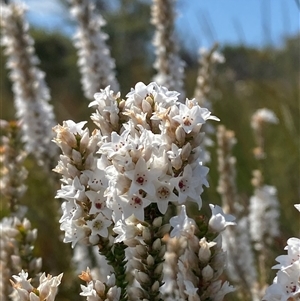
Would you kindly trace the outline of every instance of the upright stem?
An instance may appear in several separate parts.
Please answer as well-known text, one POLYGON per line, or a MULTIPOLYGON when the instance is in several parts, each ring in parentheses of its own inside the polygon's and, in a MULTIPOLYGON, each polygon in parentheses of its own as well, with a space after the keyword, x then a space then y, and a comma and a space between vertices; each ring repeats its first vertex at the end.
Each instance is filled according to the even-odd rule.
POLYGON ((116 281, 116 286, 121 288, 121 295, 119 300, 122 301, 127 301, 128 299, 127 294, 127 290, 126 290, 128 282, 126 279, 126 262, 127 264, 125 253, 125 249, 128 247, 123 243, 116 243, 112 245, 107 241, 100 245, 99 246, 99 250, 101 254, 105 256, 108 262, 113 268, 115 273, 116 281))

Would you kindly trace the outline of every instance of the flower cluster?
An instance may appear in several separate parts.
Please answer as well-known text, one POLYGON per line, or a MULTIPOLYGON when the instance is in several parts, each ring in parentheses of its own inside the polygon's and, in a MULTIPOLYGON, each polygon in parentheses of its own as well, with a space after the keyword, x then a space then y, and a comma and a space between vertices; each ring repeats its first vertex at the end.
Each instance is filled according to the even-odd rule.
POLYGON ((275 186, 264 185, 256 188, 254 194, 250 199, 249 212, 250 232, 252 240, 255 244, 255 249, 260 250, 263 246, 272 242, 274 238, 279 236, 280 233, 278 225, 279 211, 279 203, 277 197, 277 192, 275 186))
POLYGON ((24 207, 20 206, 19 202, 27 188, 24 183, 28 173, 24 166, 24 161, 26 157, 26 152, 22 149, 20 141, 20 127, 19 123, 14 121, 8 122, 0 119, 0 126, 2 135, 1 139, 0 158, 1 165, 0 174, 1 175, 0 182, 0 187, 1 193, 5 198, 11 212, 17 216, 23 217, 24 207))
POLYGON ((110 85, 113 90, 118 90, 118 84, 114 72, 115 64, 110 55, 110 51, 106 43, 108 36, 102 32, 102 28, 105 24, 105 21, 100 14, 95 12, 95 7, 91 1, 83 0, 70 0, 71 7, 70 11, 72 15, 78 23, 78 29, 76 34, 74 37, 74 44, 78 51, 78 57, 79 55, 78 63, 82 77, 81 81, 86 98, 92 99, 95 92, 109 85, 110 85))
POLYGON ((185 63, 180 59, 178 42, 175 35, 174 24, 175 15, 174 8, 174 4, 175 0, 154 0, 151 9, 151 21, 156 29, 153 41, 155 48, 156 59, 154 63, 154 67, 157 71, 154 80, 159 84, 165 86, 169 89, 176 89, 180 94, 180 100, 184 100, 184 91, 183 87, 184 69, 185 63))
POLYGON ((208 223, 201 221, 196 222, 195 220, 187 216, 185 205, 182 204, 180 214, 171 218, 170 223, 173 228, 170 234, 170 241, 171 245, 177 244, 177 250, 173 249, 173 252, 168 251, 165 256, 167 268, 171 261, 176 261, 172 267, 173 271, 165 277, 165 283, 162 289, 168 298, 164 300, 187 300, 196 301, 209 299, 215 301, 222 301, 225 295, 235 290, 226 282, 223 283, 219 278, 222 273, 225 266, 226 259, 226 255, 222 248, 222 237, 220 233, 229 225, 233 224, 233 216, 224 214, 222 210, 219 206, 210 205, 212 211, 212 215, 208 223))
POLYGON ((56 148, 50 141, 53 138, 52 129, 55 123, 53 108, 49 103, 50 97, 49 90, 44 79, 45 75, 37 66, 39 60, 35 54, 34 47, 34 42, 28 32, 29 26, 24 17, 25 11, 25 6, 19 3, 15 3, 5 4, 1 1, 1 14, 2 44, 5 48, 5 54, 8 56, 7 67, 10 71, 10 77, 13 83, 13 90, 15 101, 16 115, 19 120, 23 134, 22 139, 25 144, 26 151, 33 154, 41 165, 43 165, 50 170, 52 167, 51 163, 56 154, 56 148))
MULTIPOLYGON (((263 298, 264 301, 283 300, 288 300, 295 301, 300 299, 300 239, 296 238, 291 238, 287 240, 287 245, 284 250, 287 250, 287 255, 282 255, 277 257, 276 260, 279 263, 272 268, 274 269, 278 269, 277 275, 274 279, 273 284, 268 287, 265 294, 263 298)), ((295 206, 300 212, 300 204, 295 206)))
POLYGON ((0 266, 0 273, 2 278, 0 282, 0 299, 5 301, 12 291, 12 287, 9 285, 9 281, 13 274, 17 273, 23 269, 26 269, 30 276, 35 282, 35 279, 40 273, 42 262, 41 258, 34 257, 33 252, 34 245, 37 235, 37 229, 31 229, 31 223, 26 218, 22 221, 15 217, 11 217, 2 219, 0 225, 0 243, 1 247, 0 266))
POLYGON ((42 274, 39 279, 39 285, 36 287, 32 286, 31 279, 28 279, 28 273, 23 270, 17 275, 13 275, 14 281, 11 281, 14 288, 16 295, 12 297, 14 301, 18 300, 21 301, 54 301, 57 293, 58 287, 60 285, 63 274, 53 277, 50 275, 45 276, 45 273, 42 274))
POLYGON ((87 270, 83 272, 79 276, 80 279, 86 282, 86 286, 82 285, 81 286, 81 291, 80 296, 82 296, 86 297, 86 300, 91 301, 115 301, 119 300, 120 296, 120 288, 118 288, 115 284, 115 277, 114 275, 110 276, 108 276, 106 281, 104 282, 99 281, 101 280, 95 280, 91 273, 90 269, 88 267, 87 270))
MULTIPOLYGON (((109 263, 114 264, 110 259, 111 254, 120 259, 121 266, 127 261, 127 271, 128 279, 123 283, 119 282, 118 265, 114 265, 117 289, 121 288, 121 299, 126 296, 123 289, 125 283, 130 282, 128 296, 138 296, 142 300, 161 300, 163 292, 163 269, 168 267, 163 264, 166 248, 164 236, 173 228, 171 236, 183 236, 186 245, 178 259, 180 269, 176 275, 177 290, 182 298, 199 301, 200 296, 217 296, 213 300, 222 300, 223 296, 233 290, 227 285, 218 280, 225 264, 225 254, 221 249, 221 241, 208 243, 215 249, 211 252, 211 265, 202 271, 208 274, 205 287, 199 286, 199 282, 203 277, 202 272, 190 277, 190 271, 184 262, 190 262, 190 267, 194 266, 201 272, 210 260, 204 263, 193 262, 200 249, 200 241, 206 233, 199 234, 195 222, 187 216, 184 208, 180 216, 171 218, 170 225, 164 216, 177 207, 194 202, 200 210, 202 206, 201 194, 204 186, 209 186, 206 177, 209 168, 203 166, 201 145, 204 134, 201 130, 202 125, 209 119, 219 120, 206 109, 199 106, 195 99, 187 99, 185 104, 178 102, 178 92, 171 91, 153 82, 148 85, 139 82, 123 99, 108 87, 95 94, 95 100, 89 104, 97 108, 91 118, 98 127, 90 136, 88 128, 83 129, 85 122, 75 123, 69 120, 53 128, 57 135, 54 140, 63 152, 61 159, 55 170, 62 175, 62 185, 56 196, 65 200, 62 206, 61 229, 65 231, 64 242, 71 242, 74 247, 78 242, 87 244, 98 245, 101 254, 107 255, 109 263), (184 288, 181 283, 181 278, 187 281, 184 288), (186 237, 193 237, 192 246, 186 237)), ((213 215, 208 226, 214 237, 228 225, 233 223, 233 217, 225 214, 220 208, 211 205, 213 215)), ((94 282, 87 281, 87 287, 83 289, 84 293, 100 295, 94 282)))
POLYGON ((206 178, 208 168, 201 164, 201 149, 200 145, 203 134, 199 131, 207 119, 215 119, 207 109, 202 108, 193 100, 187 100, 185 104, 177 103, 178 93, 152 83, 147 86, 139 82, 132 91, 127 94, 127 100, 120 99, 118 94, 114 94, 109 87, 96 94, 91 106, 97 106, 97 112, 93 114, 92 118, 99 127, 90 137, 88 129, 82 129, 85 122, 76 124, 71 121, 64 122, 63 126, 57 126, 53 129, 57 134, 55 141, 61 148, 64 153, 55 171, 63 175, 63 184, 56 197, 67 199, 62 206, 64 212, 60 221, 62 229, 66 231, 65 242, 72 242, 73 247, 80 240, 89 237, 90 243, 97 243, 97 237, 108 237, 108 228, 120 220, 124 221, 133 214, 139 221, 144 221, 144 210, 151 204, 156 204, 160 214, 165 214, 170 204, 180 205, 189 200, 198 204, 200 210, 202 202, 200 196, 203 190, 203 185, 208 186, 206 178), (111 124, 111 133, 106 129, 111 124), (101 126, 105 122, 106 126, 101 126))

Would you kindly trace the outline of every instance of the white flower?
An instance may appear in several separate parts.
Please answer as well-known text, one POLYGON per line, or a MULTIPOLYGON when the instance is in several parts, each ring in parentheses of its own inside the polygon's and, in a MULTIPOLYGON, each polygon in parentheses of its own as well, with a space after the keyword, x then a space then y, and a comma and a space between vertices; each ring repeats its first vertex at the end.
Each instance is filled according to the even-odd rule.
POLYGON ((61 206, 63 213, 63 214, 59 221, 61 223, 66 222, 64 221, 74 220, 78 219, 82 214, 82 209, 77 203, 74 199, 70 201, 63 202, 61 206))
POLYGON ((113 230, 118 235, 115 239, 116 243, 130 240, 136 238, 136 236, 141 234, 141 230, 137 227, 137 223, 138 221, 132 215, 132 216, 131 216, 125 220, 119 220, 117 221, 113 230))
POLYGON ((112 212, 107 206, 106 201, 106 197, 104 197, 104 191, 103 189, 97 192, 91 190, 85 192, 86 196, 88 197, 92 204, 90 209, 89 214, 96 214, 100 212, 104 214, 107 218, 110 218, 112 214, 112 212))
POLYGON ((182 205, 180 214, 177 216, 175 216, 170 219, 170 224, 173 228, 173 229, 170 234, 171 237, 175 237, 179 238, 182 236, 189 237, 194 235, 195 225, 195 221, 187 216, 186 212, 186 208, 185 205, 182 205))
POLYGON ((171 161, 172 165, 175 169, 179 169, 180 168, 182 164, 181 153, 182 149, 177 146, 176 144, 172 143, 172 147, 170 151, 167 152, 168 156, 171 161))
POLYGON ((212 301, 223 301, 225 295, 231 292, 235 291, 235 290, 232 286, 231 287, 227 281, 225 281, 222 285, 222 281, 218 280, 211 283, 207 290, 208 291, 212 301))
POLYGON ((202 117, 201 113, 201 108, 198 106, 194 106, 190 108, 185 105, 180 103, 179 106, 179 115, 174 116, 173 119, 177 121, 182 127, 187 134, 188 134, 193 130, 196 125, 205 123, 205 121, 202 117))
POLYGON ((300 260, 300 239, 296 238, 289 238, 287 242, 287 246, 285 248, 288 252, 288 254, 286 255, 281 255, 276 258, 276 261, 280 263, 272 267, 274 269, 281 269, 290 265, 291 265, 298 260, 300 260))
POLYGON ((169 201, 170 202, 176 202, 177 200, 177 196, 173 193, 174 185, 173 185, 166 180, 161 179, 163 180, 159 181, 155 181, 154 183, 156 191, 155 196, 148 199, 152 200, 151 201, 156 203, 159 210, 162 214, 165 214, 168 208, 169 201))
POLYGON ((57 293, 58 287, 60 285, 63 274, 53 277, 51 275, 47 275, 47 277, 44 272, 39 279, 40 283, 37 289, 39 292, 39 300, 52 301, 54 301, 57 293))
POLYGON ((274 301, 299 300, 300 298, 300 260, 299 260, 277 272, 277 275, 274 280, 273 284, 267 288, 266 293, 263 300, 268 301, 274 301))
POLYGON ((95 191, 99 190, 102 188, 106 188, 107 186, 107 180, 105 177, 105 172, 99 168, 95 168, 97 169, 95 171, 87 170, 83 171, 83 174, 87 176, 88 178, 88 183, 89 188, 95 191))
POLYGON ((125 129, 120 136, 117 132, 112 132, 110 136, 111 142, 107 142, 103 143, 99 152, 105 154, 110 158, 112 158, 117 155, 125 155, 128 147, 127 138, 129 131, 125 129))
POLYGON ((31 280, 32 279, 27 279, 28 277, 28 273, 23 270, 17 275, 19 276, 15 275, 12 276, 15 280, 19 287, 24 289, 30 292, 33 290, 33 286, 30 284, 31 280))
MULTIPOLYGON (((90 297, 91 296, 96 297, 97 295, 97 294, 94 288, 94 284, 93 281, 90 281, 87 286, 81 285, 80 285, 82 292, 81 291, 80 296, 90 297)), ((98 299, 100 300, 99 296, 98 299)))
POLYGON ((294 206, 300 213, 300 204, 295 204, 294 206))
POLYGON ((64 231, 65 231, 65 236, 63 240, 64 243, 68 243, 71 242, 71 245, 73 249, 76 244, 77 243, 83 241, 88 235, 89 229, 85 226, 83 225, 81 220, 66 220, 60 225, 60 229, 64 231))
POLYGON ((160 171, 151 169, 148 169, 147 165, 144 159, 143 158, 139 158, 138 162, 136 163, 135 168, 133 171, 129 171, 125 172, 125 175, 132 180, 131 185, 129 191, 130 195, 136 193, 141 189, 146 192, 153 196, 155 193, 155 187, 153 183, 153 181, 158 179, 158 178, 161 173, 160 171))
POLYGON ((67 200, 73 200, 73 199, 81 201, 85 199, 85 186, 81 184, 81 183, 78 177, 75 177, 73 180, 71 185, 64 185, 60 186, 63 187, 59 190, 57 192, 56 198, 63 198, 67 200))
MULTIPOLYGON (((207 180, 203 176, 198 174, 194 172, 190 164, 185 166, 182 176, 176 177, 171 179, 170 182, 174 186, 178 193, 178 203, 183 204, 188 198, 188 197, 198 204, 200 210, 202 204, 201 197, 200 197, 202 186, 207 184, 207 180)), ((202 166, 198 169, 197 167, 195 170, 203 171, 207 172, 209 168, 202 166)))
POLYGON ((144 221, 144 209, 152 202, 138 193, 136 193, 131 195, 129 194, 121 195, 119 199, 120 199, 120 204, 123 210, 123 218, 125 219, 132 215, 133 214, 138 220, 143 221, 144 221))
POLYGON ((26 273, 22 270, 19 274, 19 276, 13 275, 12 277, 15 279, 15 283, 12 282, 14 287, 17 291, 21 300, 27 301, 28 300, 34 301, 37 300, 50 301, 54 301, 57 293, 58 287, 60 285, 63 274, 53 277, 50 275, 45 276, 45 273, 42 274, 39 279, 39 286, 35 289, 30 283, 31 279, 27 280, 28 276, 28 273, 26 273), (36 292, 38 292, 38 297, 36 293, 36 292))
POLYGON ((108 235, 108 229, 107 229, 112 223, 112 221, 107 219, 100 211, 96 217, 95 219, 86 222, 88 227, 90 228, 92 232, 91 235, 99 235, 103 237, 107 237, 108 235))
MULTIPOLYGON (((194 285, 191 281, 187 280, 184 280, 185 289, 184 292, 189 296, 193 296, 193 297, 197 295, 198 288, 194 286, 194 285)), ((200 298, 199 299, 200 301, 200 298)))
POLYGON ((210 207, 212 212, 212 215, 209 221, 209 225, 212 230, 216 232, 220 232, 224 230, 228 225, 234 225, 237 223, 233 222, 235 219, 235 217, 229 214, 225 214, 220 206, 216 205, 209 204, 210 207))

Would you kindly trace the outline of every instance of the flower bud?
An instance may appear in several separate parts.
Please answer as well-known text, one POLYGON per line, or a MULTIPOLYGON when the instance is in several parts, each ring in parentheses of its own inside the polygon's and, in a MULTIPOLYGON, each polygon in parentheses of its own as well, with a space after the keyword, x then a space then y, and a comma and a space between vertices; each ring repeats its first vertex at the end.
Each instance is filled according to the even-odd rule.
POLYGON ((89 142, 89 132, 87 131, 85 131, 82 136, 80 142, 80 152, 83 153, 87 147, 89 142))
POLYGON ((162 275, 163 267, 163 262, 162 262, 158 264, 154 271, 154 274, 159 276, 162 275))
POLYGON ((137 245, 136 248, 136 252, 142 257, 144 257, 147 253, 147 249, 146 247, 141 245, 137 245))
POLYGON ((189 142, 182 147, 181 156, 182 160, 187 160, 189 158, 192 148, 190 143, 189 142))
POLYGON ((120 298, 121 292, 121 288, 117 287, 118 286, 114 286, 110 288, 107 293, 107 299, 104 300, 119 300, 120 298))
POLYGON ((14 267, 21 267, 21 260, 20 256, 16 255, 11 255, 11 260, 13 264, 14 267))
POLYGON ((175 132, 175 136, 176 138, 179 143, 179 144, 183 144, 185 140, 186 134, 184 130, 184 129, 180 126, 176 128, 175 132))
POLYGON ((75 178, 76 176, 79 177, 80 175, 80 171, 73 165, 69 163, 67 163, 67 171, 70 177, 71 175, 71 178, 75 178))
POLYGON ((201 262, 204 263, 208 263, 211 257, 211 253, 210 248, 217 244, 214 242, 207 242, 205 237, 204 237, 200 240, 199 244, 200 248, 198 253, 198 257, 201 262))
POLYGON ((85 169, 88 170, 93 168, 94 166, 94 157, 92 153, 88 155, 85 161, 85 169))
POLYGON ((135 276, 138 282, 140 282, 142 284, 146 285, 150 283, 150 279, 148 275, 145 273, 140 271, 136 271, 135 274, 135 276))
POLYGON ((133 268, 140 271, 145 271, 144 266, 141 262, 141 261, 133 259, 131 261, 130 259, 130 264, 132 267, 133 268))
POLYGON ((72 148, 67 144, 65 143, 61 143, 60 146, 61 149, 63 154, 64 154, 69 157, 70 157, 72 152, 72 148))
POLYGON ((129 290, 129 294, 130 296, 134 296, 136 299, 141 300, 142 300, 142 299, 144 296, 144 292, 141 288, 137 287, 130 286, 128 289, 129 290))
POLYGON ((72 156, 71 156, 73 160, 75 163, 76 164, 81 164, 82 162, 82 158, 81 153, 77 151, 74 149, 72 151, 72 156))
POLYGON ((99 296, 104 296, 105 290, 105 285, 101 282, 102 281, 96 280, 94 284, 94 287, 96 291, 99 296))
POLYGON ((157 238, 152 245, 153 250, 158 251, 160 251, 162 245, 161 244, 161 239, 159 238, 157 238))
POLYGON ((166 234, 170 232, 171 226, 170 224, 163 224, 165 225, 161 226, 157 232, 157 236, 162 237, 166 234))
POLYGON ((162 245, 159 253, 158 256, 161 258, 165 255, 166 251, 166 245, 162 245))
POLYGON ((155 281, 151 288, 151 291, 156 292, 159 290, 159 282, 157 281, 155 281))
POLYGON ((148 266, 153 266, 155 262, 154 258, 152 257, 154 256, 148 255, 147 259, 146 260, 148 266))
POLYGON ((213 277, 214 273, 213 269, 209 266, 211 265, 209 265, 205 266, 202 270, 202 276, 205 282, 206 282, 210 281, 213 277))
POLYGON ((146 242, 151 240, 151 233, 149 228, 148 227, 144 227, 143 231, 142 232, 142 236, 143 238, 146 242))
POLYGON ((152 114, 152 110, 151 105, 147 100, 149 98, 151 99, 149 100, 153 100, 149 97, 148 96, 147 99, 142 101, 142 109, 144 113, 148 113, 150 115, 152 114))
POLYGON ((161 226, 162 224, 162 217, 161 216, 156 218, 155 218, 152 224, 153 224, 153 226, 157 228, 161 226))

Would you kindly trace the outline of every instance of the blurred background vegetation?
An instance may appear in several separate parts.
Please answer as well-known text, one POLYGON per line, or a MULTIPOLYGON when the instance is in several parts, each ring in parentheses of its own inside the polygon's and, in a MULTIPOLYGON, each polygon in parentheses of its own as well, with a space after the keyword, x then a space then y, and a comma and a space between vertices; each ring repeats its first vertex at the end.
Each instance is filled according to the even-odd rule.
MULTIPOLYGON (((300 141, 299 94, 299 57, 300 49, 299 36, 286 37, 284 46, 279 48, 267 47, 260 49, 250 48, 243 45, 235 46, 225 45, 220 49, 227 62, 218 66, 214 90, 211 96, 213 114, 219 117, 224 125, 235 132, 238 143, 233 150, 237 160, 237 183, 239 191, 247 202, 253 191, 250 181, 252 170, 257 168, 258 162, 253 158, 254 139, 250 125, 251 116, 257 109, 265 107, 273 110, 281 122, 276 125, 269 125, 265 133, 267 158, 264 171, 265 183, 276 186, 281 206, 280 228, 283 234, 275 244, 273 263, 276 256, 282 254, 287 238, 299 235, 299 214, 292 204, 299 203, 300 187, 299 183, 300 162, 299 145, 300 141)), ((151 41, 155 29, 149 24, 150 6, 143 1, 121 0, 118 8, 110 9, 103 0, 99 2, 99 8, 107 23, 104 29, 109 35, 108 43, 116 63, 117 77, 121 87, 121 93, 123 97, 139 80, 149 84, 154 73, 152 66, 154 57, 151 41)), ((35 41, 36 52, 41 61, 40 67, 46 74, 46 80, 51 90, 52 100, 58 123, 70 119, 76 122, 88 120, 92 110, 88 108, 88 101, 84 97, 81 89, 80 76, 77 66, 77 56, 70 37, 57 32, 47 32, 37 28, 32 28, 31 33, 35 41)), ((44 271, 55 274, 62 272, 71 273, 70 261, 71 251, 69 246, 61 242, 62 234, 59 229, 58 221, 59 217, 58 209, 60 205, 58 200, 54 199, 55 191, 60 184, 56 184, 55 188, 49 184, 47 177, 30 156, 26 161, 26 167, 30 172, 27 180, 28 190, 22 202, 30 207, 28 217, 39 232, 36 253, 43 258, 44 271)), ((1 119, 14 120, 13 96, 5 67, 5 57, 1 48, 1 119)), ((186 76, 185 81, 187 97, 191 98, 194 91, 198 68, 198 59, 195 50, 190 50, 183 41, 180 46, 182 58, 186 61, 186 76)), ((203 198, 204 207, 209 203, 220 204, 220 197, 216 191, 218 179, 216 149, 212 147, 209 179, 210 188, 206 189, 203 198)), ((60 289, 59 301, 79 299, 73 277, 64 277, 64 282, 60 289)), ((7 214, 5 202, 2 197, 1 216, 7 214)))

